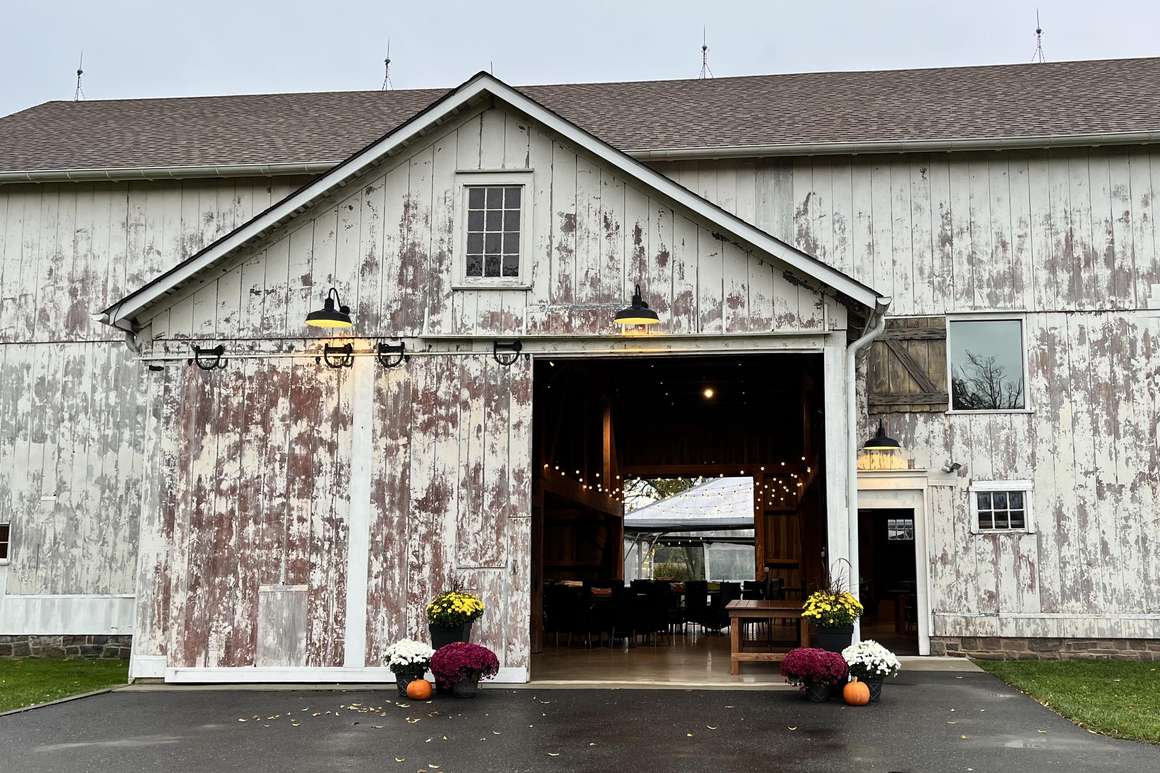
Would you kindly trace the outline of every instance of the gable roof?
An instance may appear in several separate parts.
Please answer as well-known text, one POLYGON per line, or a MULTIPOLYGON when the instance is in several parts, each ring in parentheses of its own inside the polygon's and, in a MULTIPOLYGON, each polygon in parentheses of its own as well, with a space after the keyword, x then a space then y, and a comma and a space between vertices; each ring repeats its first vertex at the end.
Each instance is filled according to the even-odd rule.
POLYGON ((531 117, 582 149, 598 157, 632 179, 638 181, 716 226, 724 233, 786 263, 801 274, 831 288, 844 297, 873 310, 881 297, 876 291, 794 247, 783 242, 694 193, 573 124, 485 72, 480 72, 397 128, 215 242, 103 310, 101 321, 132 332, 133 322, 141 311, 178 289, 287 218, 311 205, 319 198, 372 165, 398 147, 445 120, 479 97, 492 97, 531 117))
MULTIPOLYGON (((526 86, 520 92, 631 155, 661 157, 863 152, 950 148, 1160 141, 1160 58, 858 72, 832 72, 682 80, 526 86)), ((0 180, 47 176, 54 171, 61 177, 203 174, 324 171, 397 126, 448 92, 443 89, 425 89, 66 102, 49 102, 0 119, 0 180)))

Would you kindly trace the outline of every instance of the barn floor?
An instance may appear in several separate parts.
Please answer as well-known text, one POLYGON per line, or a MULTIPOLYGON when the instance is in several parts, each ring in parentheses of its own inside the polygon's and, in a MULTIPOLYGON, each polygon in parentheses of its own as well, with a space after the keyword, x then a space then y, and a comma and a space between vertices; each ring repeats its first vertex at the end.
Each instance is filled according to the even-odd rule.
POLYGON ((429 704, 406 704, 387 691, 124 690, 0 718, 0 747, 28 773, 104 770, 233 771, 272 770, 348 771, 354 769, 414 771, 585 771, 629 768, 652 771, 793 769, 799 771, 861 770, 868 771, 914 770, 1133 771, 1154 769, 1158 751, 1155 746, 1114 740, 1086 732, 985 673, 956 674, 909 671, 886 687, 881 705, 855 709, 835 703, 809 704, 792 692, 667 690, 552 690, 487 688, 475 702, 441 698, 429 704))

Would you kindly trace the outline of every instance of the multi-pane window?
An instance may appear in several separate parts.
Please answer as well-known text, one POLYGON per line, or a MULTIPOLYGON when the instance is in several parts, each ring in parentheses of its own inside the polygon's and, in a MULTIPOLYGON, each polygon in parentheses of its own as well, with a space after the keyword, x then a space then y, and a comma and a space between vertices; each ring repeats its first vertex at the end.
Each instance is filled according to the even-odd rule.
POLYGON ((466 257, 465 276, 469 278, 515 278, 519 276, 520 247, 523 185, 473 185, 466 186, 467 210, 466 257))
POLYGON ((975 531, 1031 531, 1030 504, 1031 491, 1029 482, 1016 482, 978 482, 972 485, 970 490, 973 527, 975 531))
POLYGON ((888 541, 914 541, 914 522, 913 518, 887 518, 887 537, 888 541))
POLYGON ((6 523, 0 523, 0 561, 7 561, 9 557, 10 531, 10 524, 6 523))
POLYGON ((1020 319, 980 319, 952 320, 948 324, 948 355, 951 407, 954 411, 1019 410, 1026 408, 1025 368, 1022 323, 1020 319))

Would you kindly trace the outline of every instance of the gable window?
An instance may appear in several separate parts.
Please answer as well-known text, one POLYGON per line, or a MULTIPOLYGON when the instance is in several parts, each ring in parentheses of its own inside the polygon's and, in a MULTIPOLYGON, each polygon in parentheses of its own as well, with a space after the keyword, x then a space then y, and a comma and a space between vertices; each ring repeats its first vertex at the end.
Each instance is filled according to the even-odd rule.
POLYGON ((461 248, 456 267, 456 281, 462 287, 508 287, 521 285, 526 274, 526 251, 531 175, 523 171, 512 173, 466 173, 459 175, 460 197, 458 210, 461 248))
POLYGON ((9 559, 10 539, 10 523, 0 523, 0 563, 7 563, 9 559))
POLYGON ((972 528, 973 532, 1032 532, 1031 503, 1032 485, 1030 481, 974 481, 970 487, 972 528))
POLYGON ((950 406, 952 411, 1010 411, 1026 409, 1026 365, 1022 319, 975 318, 971 319, 951 319, 948 324, 948 373, 950 385, 950 406))

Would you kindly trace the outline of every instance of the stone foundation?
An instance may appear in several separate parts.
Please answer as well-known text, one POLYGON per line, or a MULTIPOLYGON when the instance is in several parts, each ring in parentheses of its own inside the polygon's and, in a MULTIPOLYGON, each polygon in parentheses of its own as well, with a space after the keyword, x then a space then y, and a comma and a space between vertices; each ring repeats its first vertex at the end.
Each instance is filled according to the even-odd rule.
POLYGON ((24 657, 57 658, 75 657, 90 658, 111 658, 128 659, 131 651, 131 635, 0 635, 0 657, 24 657))
POLYGON ((1079 659, 1160 661, 1160 639, 1089 639, 1010 637, 930 637, 930 655, 966 657, 996 660, 1064 660, 1079 659))

